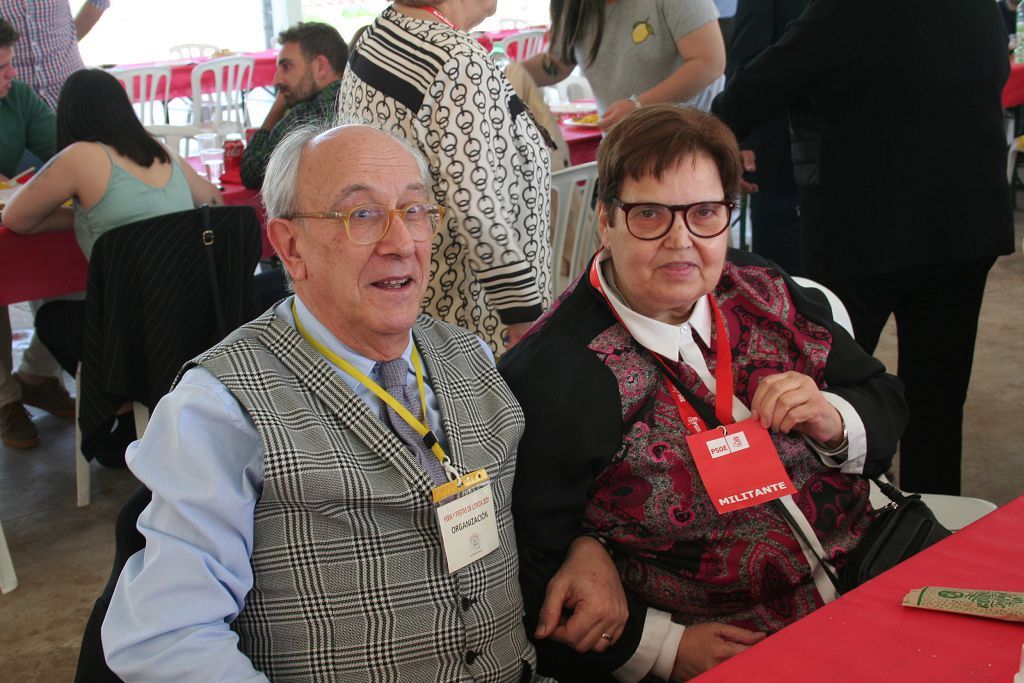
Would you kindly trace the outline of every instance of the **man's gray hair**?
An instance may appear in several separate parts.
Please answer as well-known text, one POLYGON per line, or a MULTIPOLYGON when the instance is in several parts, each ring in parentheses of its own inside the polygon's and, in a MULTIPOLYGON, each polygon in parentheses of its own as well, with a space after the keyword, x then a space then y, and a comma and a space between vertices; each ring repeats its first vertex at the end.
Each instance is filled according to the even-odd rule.
MULTIPOLYGON (((404 139, 388 131, 364 124, 348 123, 336 126, 322 122, 302 123, 286 134, 275 148, 269 159, 262 188, 262 196, 268 219, 277 218, 289 218, 297 212, 297 184, 298 170, 303 153, 309 143, 318 136, 336 128, 365 127, 384 133, 402 145, 415 158, 422 180, 430 195, 431 186, 429 168, 425 159, 420 151, 404 139)), ((321 210, 325 207, 312 207, 321 210)))

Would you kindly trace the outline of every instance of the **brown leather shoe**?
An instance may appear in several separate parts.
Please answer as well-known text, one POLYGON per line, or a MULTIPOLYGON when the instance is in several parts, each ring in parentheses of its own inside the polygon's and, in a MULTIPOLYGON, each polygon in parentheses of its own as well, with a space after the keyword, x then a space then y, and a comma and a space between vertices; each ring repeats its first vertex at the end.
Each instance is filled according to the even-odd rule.
POLYGON ((37 430, 31 418, 20 401, 0 406, 0 439, 6 447, 20 449, 26 449, 34 447, 39 444, 39 438, 37 430))
POLYGON ((52 376, 40 384, 29 384, 24 382, 15 374, 21 388, 23 404, 39 408, 60 418, 73 418, 75 414, 75 402, 58 378, 52 376))

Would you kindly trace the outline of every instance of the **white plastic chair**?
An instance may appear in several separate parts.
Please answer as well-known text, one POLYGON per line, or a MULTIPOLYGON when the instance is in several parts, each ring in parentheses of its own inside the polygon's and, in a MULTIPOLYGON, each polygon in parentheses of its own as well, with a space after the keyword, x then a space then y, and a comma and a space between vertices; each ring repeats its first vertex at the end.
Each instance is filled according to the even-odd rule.
POLYGON ((513 18, 503 18, 499 20, 499 25, 502 30, 513 30, 529 28, 531 25, 529 21, 523 19, 513 18))
POLYGON ((204 132, 200 127, 184 125, 148 125, 144 127, 148 132, 184 158, 190 157, 190 148, 197 134, 204 132))
POLYGON ((106 70, 121 82, 141 122, 145 125, 157 124, 156 109, 156 104, 160 103, 163 114, 160 120, 165 124, 168 120, 167 103, 169 99, 169 88, 171 77, 171 67, 141 67, 139 68, 114 68, 106 70))
POLYGON ((852 321, 845 306, 838 296, 828 288, 817 282, 805 277, 793 276, 792 279, 798 284, 804 287, 817 289, 823 292, 832 310, 833 319, 853 337, 854 333, 852 321))
POLYGON ((9 593, 17 588, 18 583, 13 564, 3 531, 2 524, 0 524, 0 593, 9 593))
POLYGON ((171 54, 179 59, 200 58, 204 58, 211 57, 221 49, 216 46, 211 44, 197 43, 186 43, 173 46, 170 49, 171 54))
MULTIPOLYGON (((922 500, 932 511, 939 522, 948 529, 955 532, 967 526, 993 511, 998 507, 990 501, 972 497, 925 493, 920 495, 922 500)), ((881 491, 874 482, 871 482, 869 499, 873 508, 879 508, 891 502, 881 491)))
POLYGON ((591 162, 552 173, 552 245, 553 249, 552 268, 556 297, 582 271, 589 259, 597 249, 599 241, 597 226, 597 214, 593 202, 597 180, 597 162, 591 162), (567 262, 567 270, 563 273, 563 265, 567 262))
MULTIPOLYGON (((79 413, 80 409, 79 398, 82 394, 81 389, 81 372, 80 367, 76 375, 75 428, 76 492, 76 502, 78 507, 84 507, 91 504, 91 464, 84 456, 82 452, 82 436, 79 424, 79 413)), ((137 438, 141 438, 148 424, 149 418, 149 411, 142 403, 132 402, 133 416, 137 438)), ((0 574, 3 574, 2 557, 0 557, 0 574)))
POLYGON ((496 44, 495 48, 500 47, 511 61, 522 61, 541 53, 544 49, 547 31, 541 29, 531 29, 518 32, 503 39, 496 44), (509 48, 515 46, 511 54, 509 48))
POLYGON ((234 56, 206 61, 194 67, 191 74, 193 114, 192 124, 222 134, 235 133, 244 134, 245 129, 249 124, 249 119, 245 104, 245 95, 251 88, 255 58, 234 56), (214 84, 213 92, 203 93, 203 76, 212 73, 214 84))

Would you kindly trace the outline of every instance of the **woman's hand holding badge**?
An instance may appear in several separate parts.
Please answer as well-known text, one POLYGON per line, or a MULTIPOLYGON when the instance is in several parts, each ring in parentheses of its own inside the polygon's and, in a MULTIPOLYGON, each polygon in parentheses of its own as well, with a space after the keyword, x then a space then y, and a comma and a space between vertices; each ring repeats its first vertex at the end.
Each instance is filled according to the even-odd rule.
POLYGON ((838 445, 843 440, 843 421, 837 409, 827 402, 812 378, 799 372, 791 371, 762 377, 751 403, 752 415, 767 429, 788 433, 794 429, 829 447, 838 445))
POLYGON ((603 651, 619 638, 628 616, 628 607, 618 572, 607 550, 594 538, 583 536, 574 541, 563 564, 547 585, 545 599, 540 611, 535 637, 539 639, 549 637, 573 648, 578 652, 603 651), (570 616, 563 615, 563 609, 572 611, 570 616))

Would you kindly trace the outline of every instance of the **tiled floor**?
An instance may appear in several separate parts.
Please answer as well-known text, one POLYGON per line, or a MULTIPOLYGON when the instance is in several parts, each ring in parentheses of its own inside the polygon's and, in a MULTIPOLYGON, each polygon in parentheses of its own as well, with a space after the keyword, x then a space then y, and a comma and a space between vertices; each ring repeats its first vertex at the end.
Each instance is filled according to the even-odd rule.
MULTIPOLYGON (((93 464, 93 504, 84 508, 75 507, 74 434, 71 422, 35 413, 43 444, 26 452, 0 448, 0 515, 21 585, 13 592, 0 596, 0 681, 72 681, 82 631, 93 603, 107 579, 113 555, 113 523, 120 504, 137 485, 128 471, 112 471, 93 464)), ((1020 311, 1024 295, 1024 258, 1019 253, 999 260, 990 276, 983 309, 974 370, 965 419, 965 494, 1004 503, 1024 493, 1024 424, 1020 406, 1024 404, 1024 317, 1020 311)), ((877 354, 894 369, 895 343, 891 325, 877 354)), ((32 322, 26 306, 12 307, 15 328, 28 328, 32 322)))

